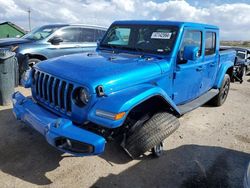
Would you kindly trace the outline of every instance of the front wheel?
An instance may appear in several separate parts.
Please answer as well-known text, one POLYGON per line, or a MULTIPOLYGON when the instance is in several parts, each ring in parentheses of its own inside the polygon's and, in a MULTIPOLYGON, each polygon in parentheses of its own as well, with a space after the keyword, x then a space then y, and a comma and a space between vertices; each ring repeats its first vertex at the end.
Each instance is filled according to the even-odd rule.
POLYGON ((140 126, 135 129, 132 134, 131 134, 127 137, 124 149, 132 158, 136 158, 148 151, 152 151, 154 155, 160 157, 163 152, 163 147, 162 142, 178 128, 180 124, 177 117, 170 113, 166 112, 159 112, 155 114, 151 117, 151 118, 140 126))
POLYGON ((226 100, 229 92, 230 86, 230 76, 227 74, 225 74, 223 82, 221 88, 219 90, 218 96, 217 94, 211 101, 211 103, 215 106, 221 106, 226 100))

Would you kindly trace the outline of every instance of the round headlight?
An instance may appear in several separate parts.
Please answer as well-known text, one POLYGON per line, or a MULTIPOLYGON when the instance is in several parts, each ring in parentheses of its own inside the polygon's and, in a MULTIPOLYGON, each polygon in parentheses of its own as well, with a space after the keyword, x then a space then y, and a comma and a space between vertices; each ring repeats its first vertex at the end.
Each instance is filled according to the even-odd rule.
POLYGON ((81 90, 80 88, 79 95, 79 99, 82 103, 87 104, 89 101, 89 95, 88 91, 84 88, 82 88, 81 90))
POLYGON ((79 106, 83 106, 87 104, 88 103, 90 99, 90 95, 87 89, 83 88, 77 88, 74 93, 74 99, 75 103, 79 106))

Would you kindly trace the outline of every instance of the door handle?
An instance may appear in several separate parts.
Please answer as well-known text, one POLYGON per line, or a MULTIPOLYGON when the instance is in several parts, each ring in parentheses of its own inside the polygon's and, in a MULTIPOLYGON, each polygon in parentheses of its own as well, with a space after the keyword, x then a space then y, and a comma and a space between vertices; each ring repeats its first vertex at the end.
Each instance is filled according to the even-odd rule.
POLYGON ((210 67, 215 67, 216 65, 216 63, 212 63, 211 62, 210 67))
POLYGON ((81 46, 80 45, 76 45, 75 48, 80 48, 81 46))
POLYGON ((202 71, 204 69, 203 66, 200 66, 196 68, 196 71, 202 71))

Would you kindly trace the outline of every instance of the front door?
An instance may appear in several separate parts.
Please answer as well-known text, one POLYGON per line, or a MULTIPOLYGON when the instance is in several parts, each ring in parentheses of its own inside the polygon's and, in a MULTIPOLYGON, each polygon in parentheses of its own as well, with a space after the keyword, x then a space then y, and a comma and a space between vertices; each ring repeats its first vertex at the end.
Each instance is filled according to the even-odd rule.
POLYGON ((204 68, 202 64, 202 32, 198 30, 186 29, 184 33, 183 39, 180 48, 179 53, 176 64, 176 68, 174 81, 173 86, 173 99, 177 105, 182 104, 183 104, 196 98, 199 96, 199 93, 202 82, 202 72, 204 68), (188 60, 188 61, 183 60, 182 56, 183 56, 184 47, 190 45, 199 47, 199 54, 197 60, 193 61, 188 60))
POLYGON ((82 33, 81 29, 77 27, 72 27, 68 28, 65 28, 57 31, 56 36, 57 36, 63 40, 60 44, 55 45, 51 44, 49 48, 50 52, 50 57, 57 57, 59 56, 83 52, 83 43, 80 42, 82 33))

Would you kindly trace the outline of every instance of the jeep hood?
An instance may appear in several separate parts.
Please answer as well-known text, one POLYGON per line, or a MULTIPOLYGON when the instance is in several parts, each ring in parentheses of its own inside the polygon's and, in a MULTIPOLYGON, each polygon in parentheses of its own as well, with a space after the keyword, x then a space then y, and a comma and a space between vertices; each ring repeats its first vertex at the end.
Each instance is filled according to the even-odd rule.
POLYGON ((124 54, 117 54, 105 53, 99 52, 101 53, 89 54, 79 54, 64 56, 57 58, 51 59, 37 64, 35 68, 46 73, 53 75, 62 79, 77 83, 87 87, 91 90, 92 93, 95 93, 95 88, 99 85, 104 86, 105 93, 109 93, 117 91, 127 87, 145 82, 152 81, 161 75, 161 69, 159 65, 158 66, 158 61, 163 61, 156 58, 142 58, 138 55, 124 54))
POLYGON ((0 39, 0 47, 5 47, 13 45, 23 44, 26 43, 31 42, 31 41, 27 39, 17 38, 6 38, 4 39, 0 39))

